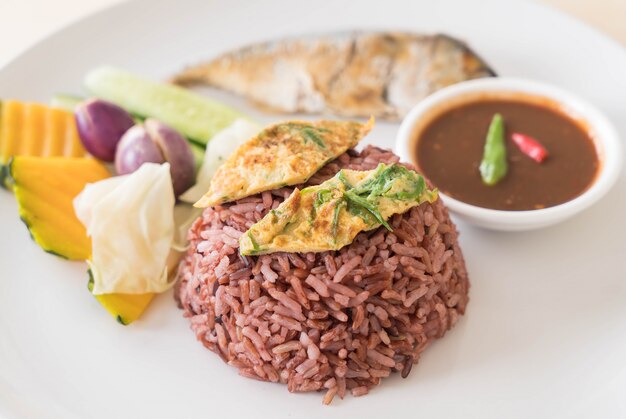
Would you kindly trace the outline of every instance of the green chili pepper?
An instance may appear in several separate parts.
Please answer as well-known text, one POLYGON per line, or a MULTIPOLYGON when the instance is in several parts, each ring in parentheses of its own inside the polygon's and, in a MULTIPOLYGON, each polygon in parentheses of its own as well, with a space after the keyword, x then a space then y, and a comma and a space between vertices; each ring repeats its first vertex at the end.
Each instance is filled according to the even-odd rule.
POLYGON ((507 174, 508 168, 504 130, 504 120, 500 114, 495 114, 489 127, 484 148, 483 157, 480 166, 480 171, 483 182, 490 186, 494 186, 507 174))

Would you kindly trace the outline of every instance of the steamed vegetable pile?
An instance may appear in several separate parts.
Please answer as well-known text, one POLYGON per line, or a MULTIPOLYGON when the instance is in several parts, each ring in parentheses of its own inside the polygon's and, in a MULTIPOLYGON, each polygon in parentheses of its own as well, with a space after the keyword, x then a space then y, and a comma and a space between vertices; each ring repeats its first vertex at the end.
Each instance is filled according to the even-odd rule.
POLYGON ((152 82, 120 70, 106 67, 89 72, 84 83, 89 97, 85 100, 66 95, 56 96, 50 106, 13 100, 2 101, 0 115, 0 183, 15 194, 21 217, 35 242, 45 251, 69 260, 85 260, 89 266, 88 289, 106 310, 123 325, 138 319, 157 293, 165 292, 172 285, 171 274, 184 247, 186 229, 199 213, 184 202, 194 202, 206 191, 217 164, 257 130, 255 125, 244 120, 238 112, 180 87, 152 82), (215 146, 207 145, 214 135, 230 139, 215 146))

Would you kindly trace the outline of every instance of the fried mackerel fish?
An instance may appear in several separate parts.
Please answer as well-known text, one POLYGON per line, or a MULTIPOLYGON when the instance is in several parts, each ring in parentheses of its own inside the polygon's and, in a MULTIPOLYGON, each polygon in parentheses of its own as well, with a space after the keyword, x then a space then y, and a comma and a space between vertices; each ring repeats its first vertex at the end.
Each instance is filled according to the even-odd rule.
POLYGON ((333 33, 274 40, 244 47, 224 54, 208 62, 190 67, 175 76, 173 82, 183 85, 202 84, 227 90, 251 99, 254 104, 280 112, 291 113, 321 113, 357 117, 371 116, 398 121, 418 102, 435 91, 452 84, 471 79, 494 76, 494 71, 468 45, 457 39, 443 34, 427 35, 408 32, 366 32, 333 33))
POLYGON ((373 229, 382 225, 392 231, 387 221, 392 215, 404 213, 411 208, 426 202, 434 202, 438 195, 437 191, 428 189, 422 176, 415 172, 399 164, 386 165, 381 162, 375 170, 361 171, 344 169, 338 172, 336 176, 319 185, 300 190, 296 189, 284 202, 251 227, 240 239, 240 254, 245 255, 257 255, 278 252, 319 252, 331 250, 338 250, 351 243, 359 232, 373 229))
POLYGON ((240 199, 264 191, 304 183, 323 166, 354 146, 369 133, 374 124, 373 117, 366 124, 350 121, 331 121, 325 120, 316 122, 300 121, 292 121, 281 123, 268 127, 242 145, 220 166, 211 182, 209 190, 194 206, 202 208, 240 199))

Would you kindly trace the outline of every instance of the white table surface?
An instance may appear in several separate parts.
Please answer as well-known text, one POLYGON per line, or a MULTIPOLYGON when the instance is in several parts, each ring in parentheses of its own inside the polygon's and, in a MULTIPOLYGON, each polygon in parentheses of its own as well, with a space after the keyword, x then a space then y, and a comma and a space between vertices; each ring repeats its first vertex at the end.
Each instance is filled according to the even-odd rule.
MULTIPOLYGON (((61 28, 88 15, 126 0, 0 0, 0 67, 18 55, 32 45, 61 28)), ((579 18, 605 32, 626 45, 626 0, 535 0, 551 5, 579 18)), ((531 30, 532 24, 525 24, 520 26, 520 30, 531 30)))

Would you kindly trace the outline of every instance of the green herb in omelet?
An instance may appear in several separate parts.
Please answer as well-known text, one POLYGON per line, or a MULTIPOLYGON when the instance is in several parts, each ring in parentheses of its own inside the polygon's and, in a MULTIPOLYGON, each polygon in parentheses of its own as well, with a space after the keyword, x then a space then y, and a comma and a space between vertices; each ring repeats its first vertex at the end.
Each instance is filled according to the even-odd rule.
POLYGON ((249 238, 252 245, 252 247, 254 251, 258 251, 260 248, 250 231, 251 230, 248 230, 247 235, 249 238))
POLYGON ((333 218, 331 226, 333 236, 336 236, 337 232, 338 225, 340 212, 343 207, 346 206, 346 202, 341 200, 338 200, 335 205, 333 213, 333 218))
POLYGON ((283 124, 283 127, 289 130, 293 134, 301 134, 305 142, 310 141, 314 143, 320 147, 325 149, 326 145, 323 139, 323 134, 330 131, 327 129, 306 124, 294 122, 283 124))

